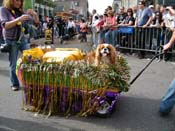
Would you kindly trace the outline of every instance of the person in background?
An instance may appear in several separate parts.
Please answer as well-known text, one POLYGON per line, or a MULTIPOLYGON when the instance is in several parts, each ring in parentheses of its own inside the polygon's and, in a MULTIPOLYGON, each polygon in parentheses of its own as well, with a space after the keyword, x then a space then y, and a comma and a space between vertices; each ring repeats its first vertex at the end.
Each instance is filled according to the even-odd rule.
POLYGON ((133 12, 132 8, 128 8, 127 11, 127 16, 126 17, 121 24, 118 24, 118 26, 133 26, 135 24, 135 20, 133 16, 133 12))
POLYGON ((136 6, 135 6, 132 8, 133 12, 133 16, 135 20, 136 18, 138 8, 137 4, 136 6))
POLYGON ((162 5, 156 4, 155 9, 155 11, 160 12, 161 6, 162 5))
POLYGON ((151 9, 146 7, 146 5, 145 1, 141 0, 139 3, 139 10, 137 12, 136 20, 135 25, 138 26, 146 27, 149 26, 152 21, 153 17, 152 18, 152 13, 151 9))
POLYGON ((80 25, 80 33, 82 37, 81 38, 80 42, 83 42, 83 39, 86 43, 87 41, 87 35, 86 37, 87 33, 88 30, 86 29, 88 29, 87 24, 84 18, 81 18, 80 25))
POLYGON ((170 30, 174 30, 175 24, 175 15, 174 14, 175 10, 171 7, 173 6, 168 6, 167 8, 166 6, 166 11, 167 11, 166 15, 164 15, 163 19, 166 27, 170 29, 170 30))
POLYGON ((16 74, 16 64, 18 57, 18 51, 22 51, 21 52, 24 50, 29 49, 29 45, 27 42, 23 32, 24 32, 23 24, 32 19, 30 15, 32 15, 34 19, 34 21, 37 21, 38 18, 36 12, 35 12, 32 10, 30 10, 30 14, 29 12, 25 12, 29 14, 24 14, 23 7, 23 0, 4 0, 3 2, 3 6, 0 11, 0 14, 1 24, 3 28, 3 35, 5 43, 7 43, 10 45, 9 52, 10 72, 11 88, 14 91, 16 91, 20 89, 20 84, 16 74))
POLYGON ((105 20, 103 15, 100 15, 99 18, 98 22, 96 26, 98 37, 98 44, 104 43, 105 39, 104 41, 105 37, 105 32, 103 28, 104 22, 105 24, 105 20))
MULTIPOLYGON (((172 6, 167 6, 165 11, 166 13, 163 17, 163 25, 167 28, 165 28, 164 32, 166 35, 165 43, 166 43, 170 40, 171 36, 171 32, 174 30, 175 26, 175 17, 174 13, 175 11, 172 6)), ((172 54, 170 53, 166 53, 165 56, 165 61, 170 60, 172 58, 172 54)), ((170 50, 172 50, 171 48, 170 50)))
POLYGON ((67 27, 68 34, 71 36, 74 34, 75 30, 76 27, 75 22, 74 22, 72 17, 71 16, 68 20, 67 27))
POLYGON ((115 38, 116 32, 115 32, 117 24, 116 19, 114 15, 114 12, 111 10, 110 9, 107 13, 108 16, 105 18, 105 21, 103 27, 105 31, 106 29, 105 38, 105 42, 109 44, 113 44, 111 45, 115 46, 115 38), (111 36, 111 40, 110 38, 111 36))
POLYGON ((98 20, 98 16, 99 16, 95 8, 94 10, 93 8, 92 13, 92 22, 91 27, 92 35, 92 39, 93 47, 97 47, 95 46, 99 43, 97 41, 96 28, 96 21, 98 20))
POLYGON ((120 10, 118 15, 117 18, 117 23, 120 24, 123 22, 127 15, 125 11, 125 9, 126 8, 122 7, 118 10, 120 10))
POLYGON ((150 26, 153 27, 159 27, 163 26, 163 23, 162 14, 158 11, 155 12, 155 17, 152 22, 150 26))
POLYGON ((98 42, 98 37, 97 28, 96 27, 99 21, 99 16, 95 16, 94 20, 92 24, 92 29, 93 37, 93 41, 94 45, 93 43, 93 48, 96 48, 99 43, 98 42))
POLYGON ((165 5, 161 5, 160 7, 160 11, 162 15, 163 20, 166 15, 167 14, 166 7, 165 5))
POLYGON ((150 4, 148 8, 151 10, 152 14, 152 19, 156 18, 155 17, 155 10, 156 12, 154 5, 151 4, 151 6, 150 4))
MULTIPOLYGON (((148 27, 151 23, 153 19, 152 14, 152 10, 151 12, 150 8, 147 8, 146 5, 145 1, 141 0, 141 2, 140 0, 138 4, 139 6, 139 11, 138 9, 137 14, 135 24, 136 27, 140 27, 144 28, 148 27)), ((145 36, 145 30, 140 30, 142 31, 138 33, 139 36, 137 37, 143 37, 142 42, 141 39, 138 41, 137 45, 143 49, 145 49, 145 37, 142 36, 145 36)), ((145 52, 143 51, 139 51, 139 56, 137 56, 141 59, 144 58, 145 54, 145 52)))

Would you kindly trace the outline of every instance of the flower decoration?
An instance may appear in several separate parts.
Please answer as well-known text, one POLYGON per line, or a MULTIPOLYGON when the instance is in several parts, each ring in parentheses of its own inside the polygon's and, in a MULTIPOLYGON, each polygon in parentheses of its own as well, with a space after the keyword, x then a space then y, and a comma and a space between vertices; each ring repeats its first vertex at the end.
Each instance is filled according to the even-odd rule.
POLYGON ((11 10, 12 14, 16 15, 15 14, 15 11, 13 10, 11 10))

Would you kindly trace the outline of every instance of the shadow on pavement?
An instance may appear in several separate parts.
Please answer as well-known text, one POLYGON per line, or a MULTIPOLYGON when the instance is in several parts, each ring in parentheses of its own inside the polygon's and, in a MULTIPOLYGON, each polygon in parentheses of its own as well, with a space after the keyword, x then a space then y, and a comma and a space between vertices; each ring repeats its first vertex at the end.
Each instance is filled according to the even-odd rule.
POLYGON ((161 117, 158 112, 160 100, 155 100, 140 98, 121 96, 116 106, 116 110, 113 113, 111 117, 107 118, 100 118, 95 116, 91 116, 86 118, 79 117, 79 118, 70 117, 70 119, 82 121, 94 124, 100 127, 101 126, 109 130, 114 131, 112 130, 119 131, 175 131, 175 109, 170 115, 170 116, 165 117, 161 117))
MULTIPOLYGON (((74 130, 67 128, 69 127, 63 127, 62 125, 58 125, 57 124, 58 128, 55 128, 51 126, 46 123, 42 123, 42 124, 40 123, 28 121, 24 121, 20 120, 7 118, 3 117, 0 117, 0 131, 80 131, 79 129, 72 129, 74 130)), ((84 130, 80 130, 82 131, 84 130)))

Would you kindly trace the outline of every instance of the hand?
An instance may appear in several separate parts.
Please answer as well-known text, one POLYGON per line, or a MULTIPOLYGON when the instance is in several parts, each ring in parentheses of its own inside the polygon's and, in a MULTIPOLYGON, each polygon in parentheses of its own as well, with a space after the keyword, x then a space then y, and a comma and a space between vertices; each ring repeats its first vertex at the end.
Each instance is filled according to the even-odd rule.
POLYGON ((33 15, 31 16, 37 15, 37 14, 34 10, 30 9, 28 9, 27 12, 27 14, 33 15))
POLYGON ((21 21, 22 23, 22 21, 26 21, 30 19, 30 15, 24 14, 18 18, 20 22, 21 21))
POLYGON ((163 46, 163 51, 164 51, 168 50, 171 46, 170 47, 170 43, 167 44, 163 46))
POLYGON ((142 28, 146 28, 148 26, 146 24, 142 26, 142 28))

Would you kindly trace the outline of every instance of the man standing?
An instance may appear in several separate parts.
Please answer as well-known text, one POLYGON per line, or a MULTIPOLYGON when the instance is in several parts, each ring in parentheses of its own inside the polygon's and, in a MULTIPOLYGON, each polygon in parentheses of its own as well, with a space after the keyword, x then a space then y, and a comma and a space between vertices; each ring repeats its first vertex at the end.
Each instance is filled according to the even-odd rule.
POLYGON ((96 10, 94 9, 93 8, 92 15, 93 15, 92 18, 92 29, 91 27, 92 31, 92 39, 93 47, 95 48, 98 44, 98 38, 96 32, 96 26, 98 19, 99 16, 98 15, 96 10))
MULTIPOLYGON (((150 9, 151 8, 147 8, 146 5, 145 1, 140 1, 139 4, 139 10, 137 11, 136 18, 135 26, 140 26, 144 28, 150 25, 152 21, 153 17, 152 18, 152 13, 150 9)), ((142 31, 137 34, 139 35, 143 35, 137 38, 142 38, 143 38, 142 42, 141 39, 140 40, 138 44, 141 44, 138 46, 142 49, 146 48, 145 47, 145 42, 144 44, 145 40, 145 34, 144 30, 140 30, 142 31)), ((140 51, 139 58, 144 58, 144 51, 140 51)))

